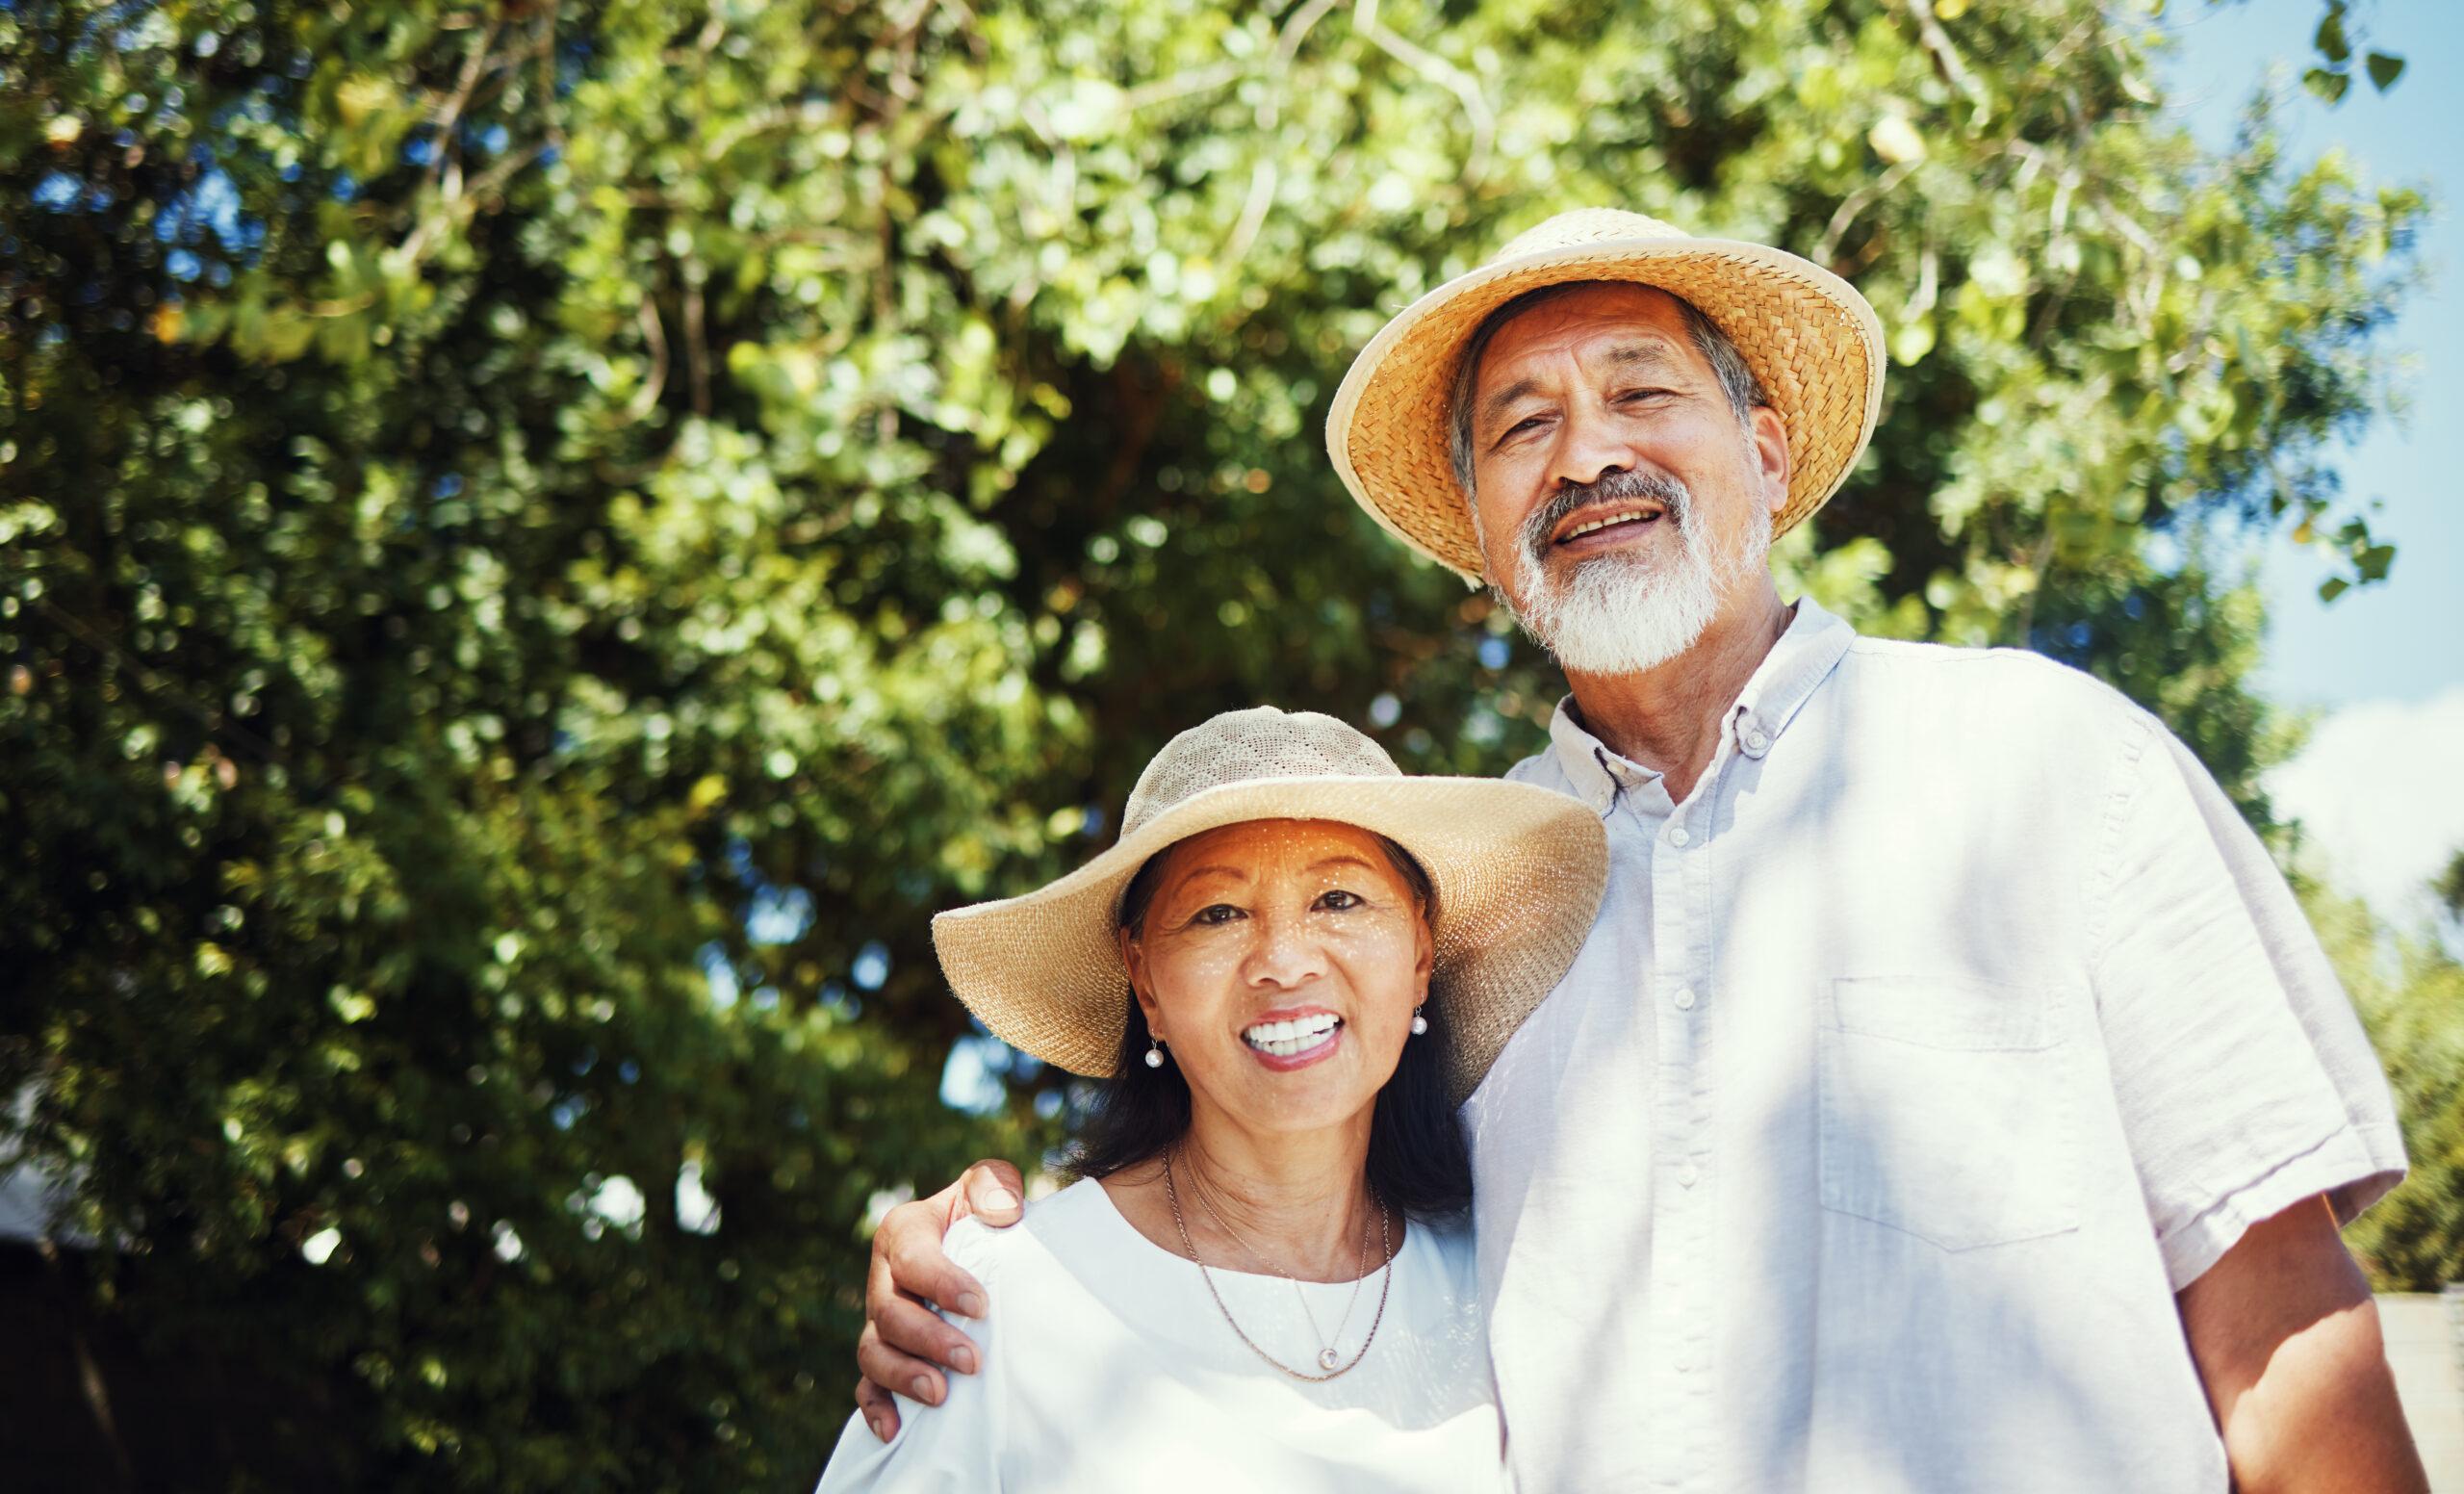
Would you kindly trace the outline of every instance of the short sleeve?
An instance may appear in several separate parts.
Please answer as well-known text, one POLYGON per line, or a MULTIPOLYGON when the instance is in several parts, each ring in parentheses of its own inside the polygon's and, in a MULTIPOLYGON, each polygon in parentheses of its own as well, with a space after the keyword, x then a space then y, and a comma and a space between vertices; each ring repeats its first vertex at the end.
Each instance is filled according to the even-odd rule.
POLYGON ((901 1422, 899 1433, 886 1445, 876 1439, 859 1413, 849 1417, 814 1494, 988 1494, 1001 1488, 1000 1459, 1007 1368, 998 1339, 999 1295, 994 1260, 999 1251, 987 1248, 988 1228, 970 1220, 954 1226, 944 1241, 948 1255, 985 1285, 990 1305, 987 1319, 960 1323, 981 1351, 980 1374, 944 1376, 950 1391, 942 1406, 928 1406, 903 1394, 896 1397, 901 1422))
POLYGON ((2314 1196, 2326 1195, 2341 1226, 2399 1182, 2406 1165, 2387 1081, 2351 1007, 2291 890, 2257 837, 2197 760, 2155 720, 2134 711, 2123 732, 2119 780, 2104 807, 2103 851, 2092 894, 2093 978, 2117 1099, 2161 1251, 2176 1292, 2203 1274, 2253 1224, 2314 1196))

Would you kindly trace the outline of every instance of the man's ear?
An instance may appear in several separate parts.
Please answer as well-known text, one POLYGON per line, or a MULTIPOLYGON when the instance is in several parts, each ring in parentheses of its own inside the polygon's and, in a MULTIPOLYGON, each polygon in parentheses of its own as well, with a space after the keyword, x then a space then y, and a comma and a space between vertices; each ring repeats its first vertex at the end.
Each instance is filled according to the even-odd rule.
POLYGON ((1777 411, 1767 405, 1758 405, 1749 411, 1750 446, 1758 472, 1764 484, 1766 506, 1775 517, 1786 507, 1793 466, 1784 425, 1777 411))
POLYGON ((1483 583, 1495 589, 1500 584, 1488 556, 1485 527, 1480 515, 1476 492, 1463 492, 1462 497, 1474 532, 1476 546, 1481 556, 1481 576, 1478 581, 1466 582, 1476 590, 1483 583))

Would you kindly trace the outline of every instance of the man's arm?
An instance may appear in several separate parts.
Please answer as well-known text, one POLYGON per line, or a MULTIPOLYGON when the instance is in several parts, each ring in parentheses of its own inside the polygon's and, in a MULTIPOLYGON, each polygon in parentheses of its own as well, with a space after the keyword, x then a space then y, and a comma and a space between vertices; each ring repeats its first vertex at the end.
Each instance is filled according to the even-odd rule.
POLYGON ((923 1305, 930 1301, 962 1317, 982 1318, 987 1295, 982 1284, 948 1259, 940 1244, 951 1226, 971 1216, 993 1227, 1007 1227, 1022 1218, 1023 1186, 1018 1169, 1004 1161, 987 1160, 971 1165, 957 1182, 929 1197, 887 1211, 874 1236, 866 1288, 866 1324, 859 1344, 856 1400, 870 1430, 885 1443, 897 1434, 900 1417, 887 1386, 899 1386, 918 1402, 937 1406, 945 1397, 941 1368, 972 1375, 981 1363, 973 1341, 923 1305))
POLYGON ((2256 1225, 2176 1297, 2189 1344, 2224 1442, 2237 1494, 2336 1490, 2343 1494, 2427 1494, 2427 1480, 2397 1398, 2374 1304, 2361 1273, 2344 1249, 2328 1203, 2317 1196, 2256 1225))

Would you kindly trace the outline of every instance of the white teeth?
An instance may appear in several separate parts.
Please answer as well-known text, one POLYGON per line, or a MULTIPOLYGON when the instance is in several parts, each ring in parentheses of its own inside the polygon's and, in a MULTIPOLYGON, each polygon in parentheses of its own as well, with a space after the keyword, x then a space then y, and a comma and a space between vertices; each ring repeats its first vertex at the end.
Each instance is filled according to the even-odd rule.
POLYGON ((1616 525, 1659 517, 1659 510, 1641 510, 1625 512, 1593 521, 1578 527, 1567 533, 1560 542, 1568 541, 1585 534, 1616 525))
POLYGON ((1331 1014, 1320 1013, 1299 1018, 1258 1023, 1243 1031, 1244 1040, 1259 1050, 1279 1056, 1287 1056, 1318 1046, 1342 1021, 1331 1014))

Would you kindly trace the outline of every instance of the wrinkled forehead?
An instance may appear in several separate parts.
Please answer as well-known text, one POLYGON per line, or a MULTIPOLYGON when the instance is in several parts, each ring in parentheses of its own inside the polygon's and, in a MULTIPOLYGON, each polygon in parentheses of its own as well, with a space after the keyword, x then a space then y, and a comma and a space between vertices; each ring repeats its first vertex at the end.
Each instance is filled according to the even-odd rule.
POLYGON ((1174 843, 1163 855, 1159 871, 1163 885, 1169 886, 1195 876, 1226 876, 1247 880, 1293 875, 1322 874, 1357 863, 1378 876, 1397 876, 1374 833, 1341 821, 1268 819, 1239 822, 1203 832, 1174 843))
POLYGON ((1564 288, 1516 311, 1495 327, 1480 353, 1475 391, 1484 396, 1506 382, 1529 376, 1542 364, 1569 357, 1588 371, 1610 366, 1657 362, 1689 367, 1700 360, 1676 297, 1656 288, 1628 283, 1592 283, 1564 288))

